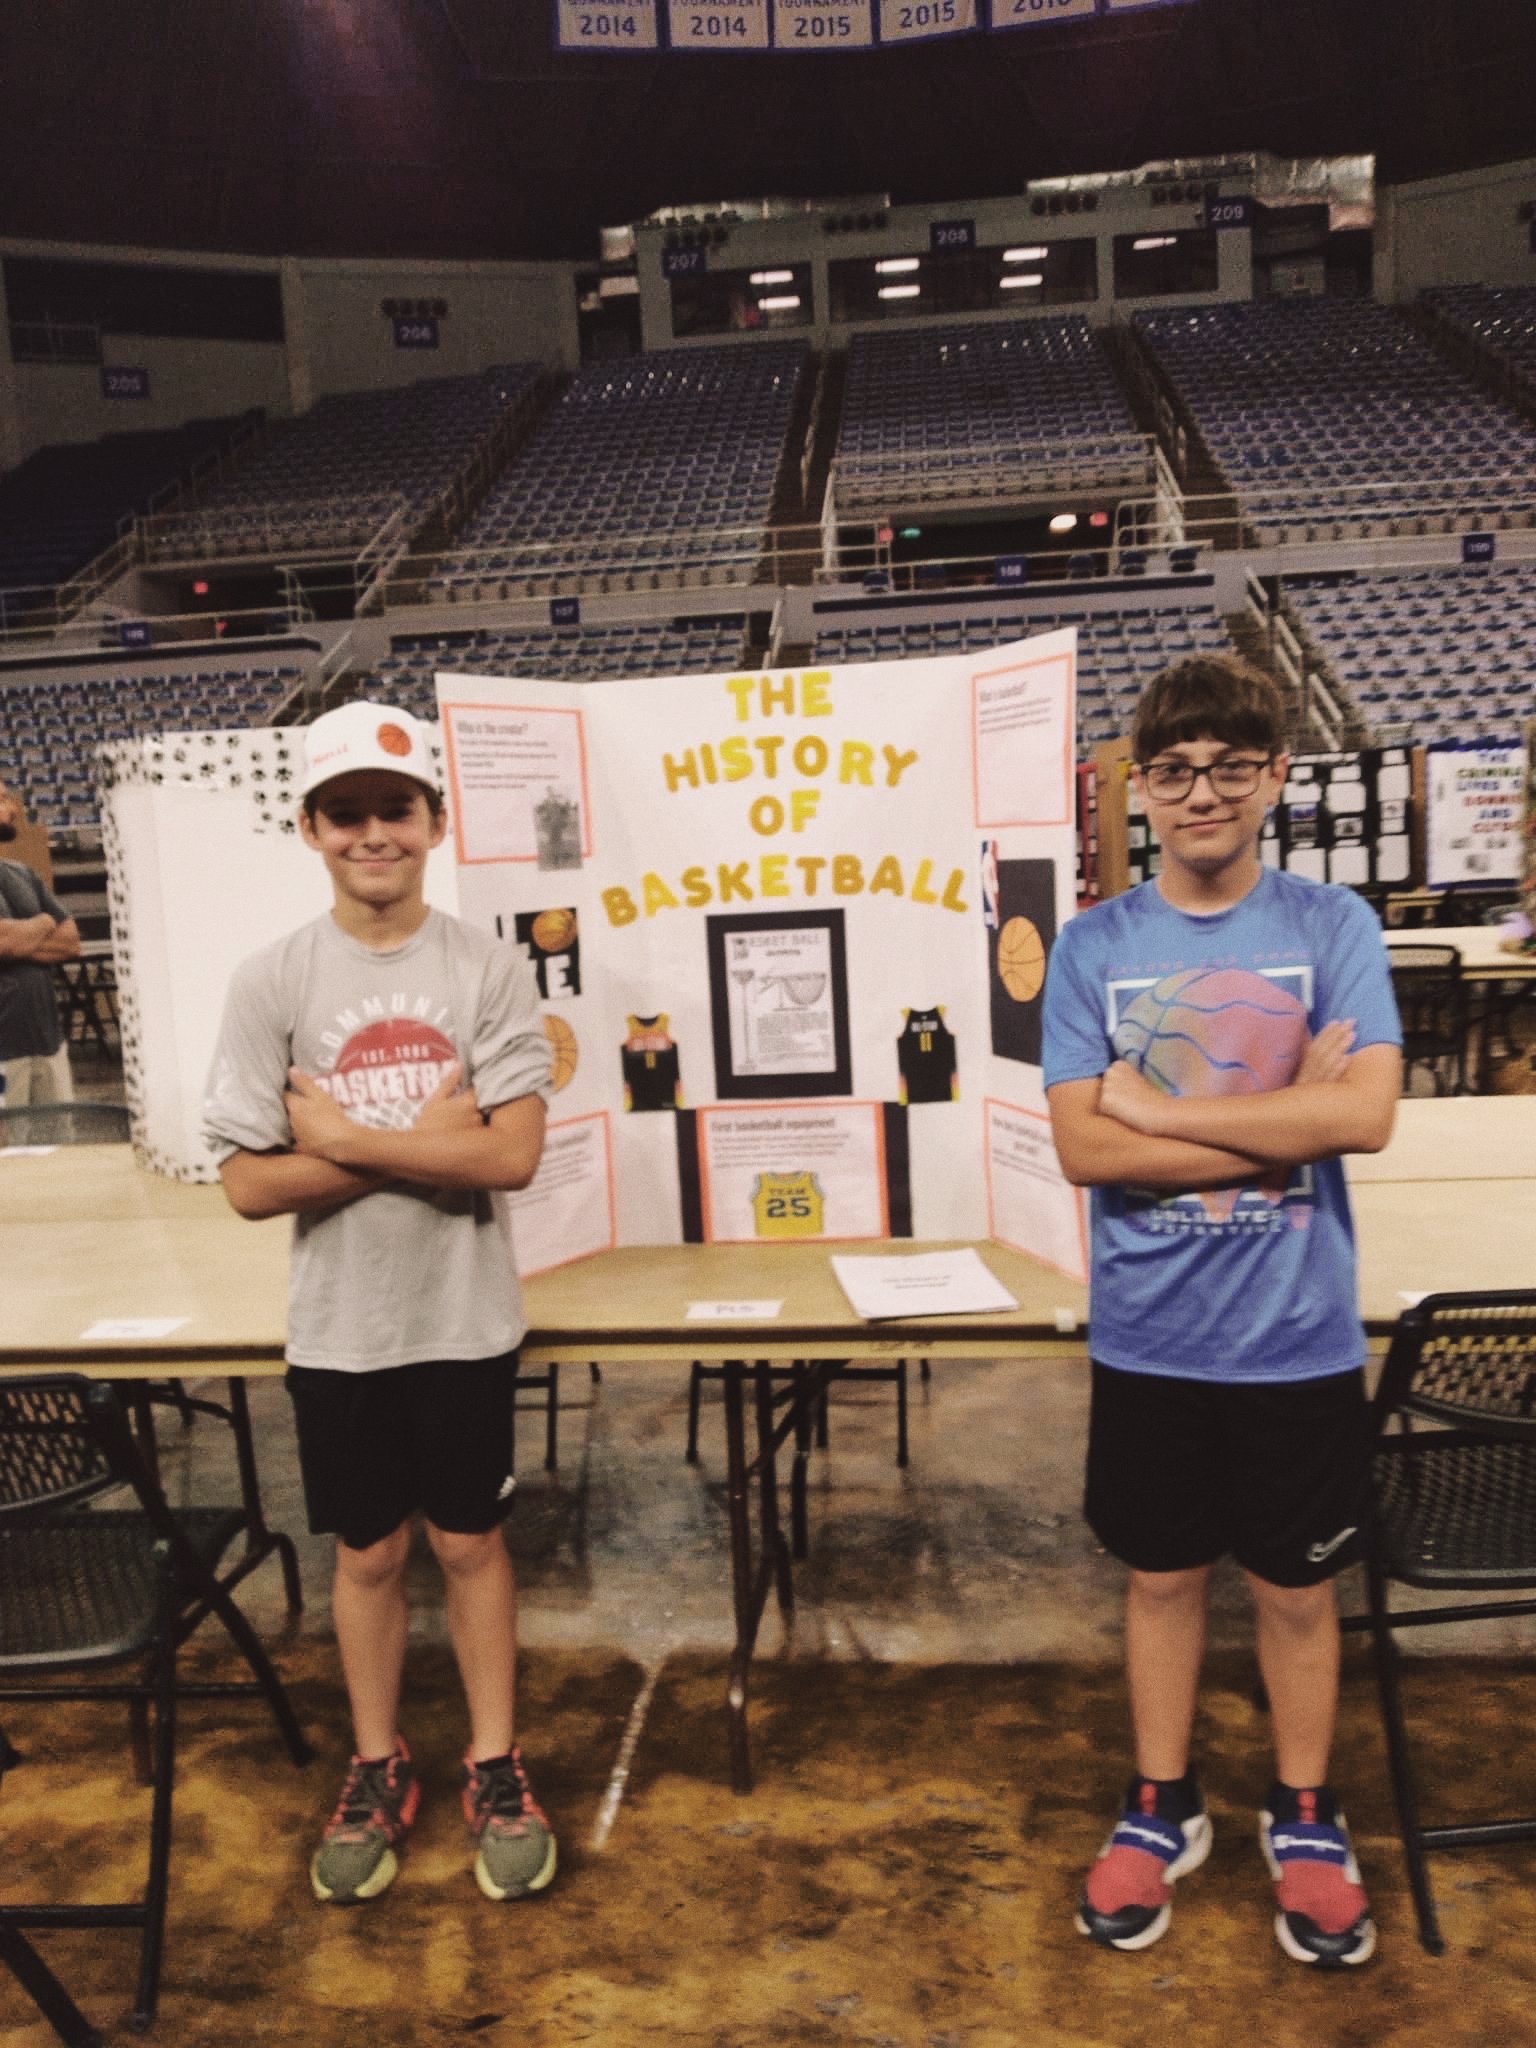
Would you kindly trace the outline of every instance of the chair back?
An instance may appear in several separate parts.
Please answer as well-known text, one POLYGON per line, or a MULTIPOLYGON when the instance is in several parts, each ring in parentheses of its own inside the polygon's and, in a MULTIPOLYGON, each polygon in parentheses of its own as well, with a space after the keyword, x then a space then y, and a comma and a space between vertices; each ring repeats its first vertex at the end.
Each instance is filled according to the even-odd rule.
POLYGON ((1467 1023, 1461 955, 1454 945, 1425 943, 1391 946, 1389 953, 1390 974, 1402 1028, 1405 1070, 1420 1062, 1434 1065, 1437 1093, 1443 1069, 1449 1071, 1453 1088, 1460 1089, 1467 1023))
POLYGON ((58 1145, 127 1142, 130 1135, 130 1113, 123 1105, 73 1101, 5 1109, 0 1107, 0 1145, 58 1145))
POLYGON ((74 1505, 118 1482, 111 1461, 86 1406, 87 1382, 79 1378, 0 1381, 0 1522, 74 1505))
POLYGON ((1378 1420, 1395 1411, 1501 1435, 1536 1438, 1536 1289, 1434 1293, 1403 1313, 1395 1327, 1376 1398, 1378 1420))

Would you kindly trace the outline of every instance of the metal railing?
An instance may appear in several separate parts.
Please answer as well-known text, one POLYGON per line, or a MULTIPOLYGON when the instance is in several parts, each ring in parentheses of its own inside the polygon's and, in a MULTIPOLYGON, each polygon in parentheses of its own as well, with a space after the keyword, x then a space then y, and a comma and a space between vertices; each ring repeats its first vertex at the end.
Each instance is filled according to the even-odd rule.
POLYGON ((394 518, 411 510, 404 492, 374 491, 209 505, 141 518, 136 527, 141 562, 147 567, 196 566, 232 560, 273 561, 307 556, 322 559, 340 552, 356 555, 394 518))
POLYGON ((1157 488, 1157 445, 1153 436, 1125 432, 1078 438, 943 448, 837 453, 829 477, 840 512, 985 501, 1013 501, 1076 496, 1109 489, 1157 488))
POLYGON ((1329 488, 1299 480, 1265 485, 1244 482, 1229 491, 1191 496, 1163 494, 1121 503, 1115 515, 1116 536, 1136 534, 1153 545, 1172 545, 1183 539, 1202 539, 1219 548, 1291 548, 1436 537, 1494 530, 1523 554, 1519 536, 1530 535, 1530 552, 1536 552, 1536 474, 1526 481, 1505 474, 1369 481, 1329 488), (1524 498, 1510 496, 1512 485, 1529 492, 1524 498), (1298 507, 1296 501, 1310 497, 1311 504, 1298 507))

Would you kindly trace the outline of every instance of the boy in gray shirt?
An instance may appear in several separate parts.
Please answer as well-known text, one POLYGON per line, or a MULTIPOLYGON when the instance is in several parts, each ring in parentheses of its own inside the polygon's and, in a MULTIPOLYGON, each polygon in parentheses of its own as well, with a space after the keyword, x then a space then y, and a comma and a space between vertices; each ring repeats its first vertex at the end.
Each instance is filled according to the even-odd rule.
POLYGON ((531 1181, 542 1147, 550 1064, 532 970, 519 953, 425 904, 424 867, 448 825, 426 731, 404 711, 353 702, 308 728, 300 829, 333 881, 333 910, 242 963, 231 984, 205 1103, 205 1127, 230 1203, 245 1217, 294 1216, 287 1357, 310 1527, 337 1535, 334 1614, 356 1745, 341 1797, 310 1865, 317 1898, 344 1904, 375 1897, 391 1883, 420 1792, 396 1719, 406 1640, 405 1565, 417 1511, 446 1578, 448 1622, 471 1720, 463 1796, 481 1891, 498 1900, 542 1889, 555 1873, 556 1845, 513 1740, 516 1594, 500 1524, 509 1477, 516 1348, 526 1328, 511 1248, 505 1193, 531 1181))

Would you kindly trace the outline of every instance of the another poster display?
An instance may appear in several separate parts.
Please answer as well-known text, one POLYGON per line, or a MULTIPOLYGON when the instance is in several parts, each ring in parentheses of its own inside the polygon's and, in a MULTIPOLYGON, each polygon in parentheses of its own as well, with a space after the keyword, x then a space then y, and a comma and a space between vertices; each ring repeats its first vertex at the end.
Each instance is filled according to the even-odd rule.
POLYGON ((1426 885, 1432 889, 1467 888, 1480 889, 1519 884, 1523 874, 1526 771, 1524 739, 1512 737, 1433 745, 1425 750, 1425 801, 1426 885))

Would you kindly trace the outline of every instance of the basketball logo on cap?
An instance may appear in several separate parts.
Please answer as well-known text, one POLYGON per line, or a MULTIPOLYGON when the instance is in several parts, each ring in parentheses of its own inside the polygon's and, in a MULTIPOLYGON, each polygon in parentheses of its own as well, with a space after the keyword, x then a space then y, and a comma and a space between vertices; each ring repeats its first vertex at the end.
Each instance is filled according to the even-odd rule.
POLYGON ((383 722, 377 728, 376 741, 381 751, 396 757, 408 757, 412 751, 412 743, 407 733, 395 723, 383 722))
POLYGON ((1013 916, 1005 922, 998 936, 996 958, 997 972, 1008 995, 1017 1002, 1028 1002, 1038 994, 1044 979, 1045 951, 1039 931, 1030 920, 1022 916, 1013 916))

